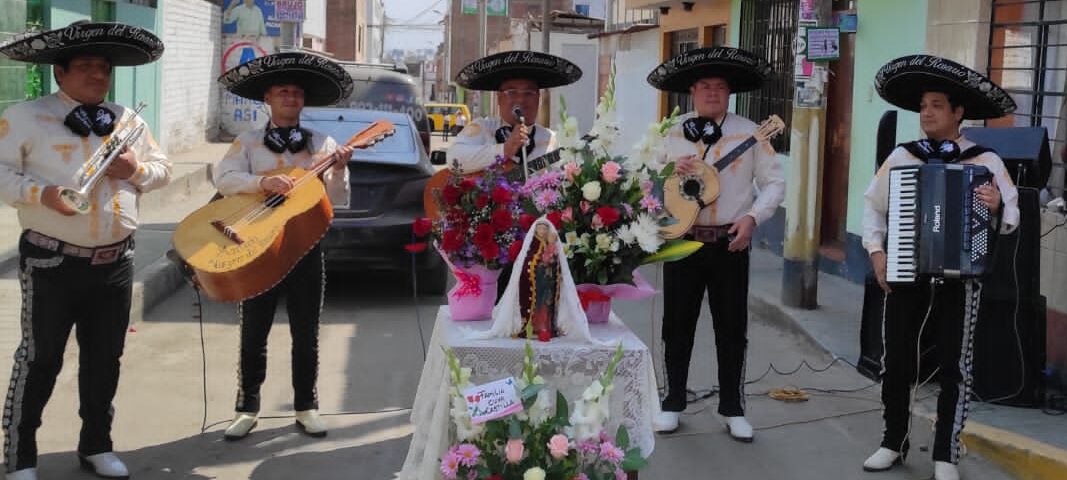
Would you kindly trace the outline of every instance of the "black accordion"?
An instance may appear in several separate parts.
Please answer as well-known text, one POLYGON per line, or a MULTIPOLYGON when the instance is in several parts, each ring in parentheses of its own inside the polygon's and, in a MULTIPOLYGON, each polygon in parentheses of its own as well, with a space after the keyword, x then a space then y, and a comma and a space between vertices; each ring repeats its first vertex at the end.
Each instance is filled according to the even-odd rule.
POLYGON ((992 212, 978 198, 974 190, 977 186, 993 183, 993 174, 984 166, 954 163, 933 163, 921 165, 896 167, 889 171, 889 205, 887 227, 887 282, 911 283, 921 276, 944 278, 969 278, 983 275, 992 265, 992 248, 996 233, 992 212))

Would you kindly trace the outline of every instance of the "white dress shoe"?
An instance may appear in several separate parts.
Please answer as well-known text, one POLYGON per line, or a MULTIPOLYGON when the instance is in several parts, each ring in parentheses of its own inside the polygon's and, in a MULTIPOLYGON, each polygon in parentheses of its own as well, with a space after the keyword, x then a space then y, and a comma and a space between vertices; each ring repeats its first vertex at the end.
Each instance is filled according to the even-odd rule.
POLYGON ((296 417, 297 425, 307 434, 313 437, 325 437, 327 434, 327 428, 317 410, 296 411, 296 417))
POLYGON ((959 480, 960 476, 956 465, 951 463, 939 461, 935 461, 934 464, 935 468, 934 473, 934 480, 959 480))
POLYGON ((37 474, 35 468, 26 468, 10 473, 6 474, 5 480, 37 480, 37 474))
POLYGON ((112 452, 107 452, 94 455, 84 456, 78 455, 82 467, 100 477, 104 478, 125 479, 129 479, 129 473, 125 464, 112 452))
POLYGON ((247 436, 252 429, 258 424, 258 414, 253 412, 237 412, 234 419, 225 431, 224 438, 229 441, 233 441, 241 439, 247 436))
POLYGON ((900 453, 881 446, 877 451, 868 458, 863 464, 863 470, 871 472, 885 471, 903 463, 903 458, 900 453))
POLYGON ((676 431, 679 426, 679 422, 680 412, 661 411, 656 416, 653 422, 653 427, 655 432, 664 433, 670 433, 676 431))
POLYGON ((748 443, 753 442, 753 428, 743 416, 739 416, 735 417, 726 417, 726 423, 727 429, 732 438, 738 441, 748 443))

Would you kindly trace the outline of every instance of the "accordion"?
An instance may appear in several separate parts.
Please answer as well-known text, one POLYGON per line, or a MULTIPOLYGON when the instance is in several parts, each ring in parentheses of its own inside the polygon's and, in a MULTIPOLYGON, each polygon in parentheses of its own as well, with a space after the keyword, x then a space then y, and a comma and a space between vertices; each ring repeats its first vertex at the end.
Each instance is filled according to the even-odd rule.
POLYGON ((920 276, 943 278, 969 278, 983 275, 992 266, 992 246, 996 233, 993 223, 993 215, 985 204, 978 199, 974 189, 980 185, 993 183, 993 175, 983 166, 953 163, 934 163, 921 165, 896 167, 889 171, 890 190, 887 228, 887 282, 914 282, 920 276))

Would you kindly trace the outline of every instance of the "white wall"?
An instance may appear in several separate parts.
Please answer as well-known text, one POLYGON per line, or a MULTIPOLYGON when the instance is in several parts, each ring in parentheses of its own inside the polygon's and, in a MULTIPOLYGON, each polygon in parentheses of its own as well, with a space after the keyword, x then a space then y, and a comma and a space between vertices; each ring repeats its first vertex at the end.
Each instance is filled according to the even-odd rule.
MULTIPOLYGON (((551 89, 551 109, 548 120, 548 126, 553 129, 559 122, 560 95, 566 99, 568 115, 576 117, 580 123, 579 131, 583 133, 589 130, 595 117, 595 108, 598 100, 597 87, 599 39, 590 39, 584 34, 576 34, 551 32, 549 52, 574 62, 583 72, 582 78, 574 84, 563 87, 551 89)), ((542 40, 541 31, 527 32, 531 50, 541 51, 542 40)), ((516 48, 523 48, 524 39, 520 39, 516 48)))
POLYGON ((367 23, 365 40, 367 61, 372 62, 380 62, 382 58, 381 26, 384 22, 384 0, 367 0, 366 5, 367 10, 366 15, 367 23))
POLYGON ((162 39, 165 45, 165 53, 162 58, 162 78, 160 119, 161 123, 159 139, 162 148, 169 153, 176 153, 196 147, 214 138, 216 134, 219 103, 219 89, 216 84, 216 79, 220 74, 221 50, 221 12, 219 7, 203 0, 167 0, 159 3, 162 10, 162 39))
POLYGON ((634 145, 643 137, 649 124, 660 120, 659 113, 659 92, 646 82, 647 76, 659 63, 661 33, 658 28, 630 34, 616 35, 614 41, 618 41, 619 45, 614 62, 616 73, 615 81, 617 104, 617 114, 621 129, 619 153, 629 153, 634 145))
POLYGON ((326 0, 306 0, 305 5, 305 20, 302 25, 302 29, 303 33, 325 39, 326 35, 326 0))

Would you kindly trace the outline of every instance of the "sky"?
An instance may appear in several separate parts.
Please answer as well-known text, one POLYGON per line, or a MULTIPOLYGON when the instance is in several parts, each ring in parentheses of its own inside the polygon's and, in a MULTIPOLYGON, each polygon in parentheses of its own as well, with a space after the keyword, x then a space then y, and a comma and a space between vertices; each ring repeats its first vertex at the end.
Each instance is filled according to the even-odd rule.
MULTIPOLYGON (((436 24, 444 17, 440 14, 432 11, 447 12, 450 0, 384 0, 385 12, 392 23, 436 24), (422 11, 428 11, 424 14, 419 15, 422 11)), ((388 26, 385 33, 385 47, 387 51, 393 49, 415 50, 428 48, 433 49, 443 41, 444 30, 410 29, 388 26)))

